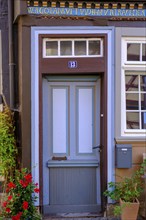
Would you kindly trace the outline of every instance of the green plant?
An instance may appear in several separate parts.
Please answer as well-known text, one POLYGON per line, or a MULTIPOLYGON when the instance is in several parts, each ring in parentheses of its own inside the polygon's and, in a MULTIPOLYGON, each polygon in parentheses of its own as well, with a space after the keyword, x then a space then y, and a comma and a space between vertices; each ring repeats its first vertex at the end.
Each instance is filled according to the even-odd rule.
MULTIPOLYGON (((127 205, 136 201, 136 200, 141 194, 144 189, 144 181, 142 178, 144 174, 146 166, 146 159, 141 165, 139 169, 130 177, 126 177, 122 178, 121 176, 121 181, 119 182, 109 182, 108 185, 108 191, 107 189, 104 193, 104 195, 117 202, 119 199, 123 200, 126 204, 127 205)), ((122 213, 121 212, 123 207, 115 206, 114 211, 114 215, 117 216, 122 213)), ((125 204, 124 205, 125 207, 125 204)))
POLYGON ((11 217, 12 220, 18 220, 22 219, 29 220, 40 220, 41 218, 36 207, 35 207, 34 203, 37 199, 36 193, 39 193, 39 190, 38 185, 33 182, 31 173, 25 168, 21 169, 23 170, 16 170, 14 179, 11 180, 7 185, 6 192, 7 194, 5 199, 2 205, 2 209, 1 216, 4 217, 11 217))
POLYGON ((11 111, 7 105, 4 108, 3 112, 0 112, 0 175, 4 177, 5 181, 5 182, 9 181, 9 177, 12 176, 16 167, 16 163, 17 151, 16 143, 14 131, 13 116, 12 112, 11 111))

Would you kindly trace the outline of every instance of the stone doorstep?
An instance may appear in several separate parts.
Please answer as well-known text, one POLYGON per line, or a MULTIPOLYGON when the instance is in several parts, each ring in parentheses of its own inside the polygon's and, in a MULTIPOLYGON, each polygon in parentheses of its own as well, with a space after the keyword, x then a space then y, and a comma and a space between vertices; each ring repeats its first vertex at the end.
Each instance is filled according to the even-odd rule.
MULTIPOLYGON (((43 219, 46 220, 120 220, 120 218, 114 217, 113 214, 113 205, 108 205, 106 212, 105 211, 104 215, 99 215, 95 213, 59 213, 53 216, 52 215, 48 216, 44 216, 43 219)), ((137 220, 145 220, 145 218, 140 217, 139 216, 137 220)))
MULTIPOLYGON (((65 217, 57 216, 59 217, 55 216, 47 216, 42 218, 44 219, 42 220, 120 220, 120 218, 112 217, 98 217, 94 216, 96 217, 90 216, 83 217, 81 216, 76 217, 78 216, 74 217, 65 217)), ((145 220, 145 218, 141 218, 141 217, 136 220, 145 220)))
POLYGON ((98 217, 100 217, 102 216, 95 213, 57 213, 59 214, 44 216, 44 219, 52 219, 50 218, 55 219, 68 219, 66 218, 70 219, 74 219, 75 217, 75 219, 82 218, 82 219, 87 218, 89 219, 94 218, 94 219, 98 217))
POLYGON ((47 220, 121 220, 118 218, 114 218, 100 217, 57 217, 53 216, 55 217, 45 217, 42 219, 47 220))
POLYGON ((121 220, 117 218, 113 218, 101 217, 90 217, 92 216, 88 217, 90 216, 86 217, 78 217, 80 216, 76 217, 78 216, 74 217, 54 217, 56 216, 52 217, 51 216, 49 217, 45 217, 42 219, 47 220, 121 220))
POLYGON ((65 214, 61 213, 62 214, 58 213, 57 215, 51 216, 44 216, 44 218, 42 219, 47 220, 65 220, 63 219, 70 220, 118 220, 120 219, 113 217, 115 218, 105 217, 101 217, 103 216, 95 213, 63 213, 65 214))
POLYGON ((97 217, 101 217, 103 215, 95 213, 91 213, 85 212, 87 213, 62 213, 56 214, 59 216, 63 218, 70 218, 81 217, 79 218, 88 217, 95 217, 93 218, 97 217))

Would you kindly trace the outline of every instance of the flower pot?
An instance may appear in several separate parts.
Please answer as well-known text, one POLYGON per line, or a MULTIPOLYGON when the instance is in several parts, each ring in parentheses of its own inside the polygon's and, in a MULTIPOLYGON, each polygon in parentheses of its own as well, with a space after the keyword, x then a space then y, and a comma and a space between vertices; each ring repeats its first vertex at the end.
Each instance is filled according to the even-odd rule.
POLYGON ((136 220, 138 215, 139 208, 139 204, 140 205, 138 200, 136 198, 136 202, 132 203, 126 203, 120 199, 120 204, 122 212, 121 215, 121 220, 136 220))

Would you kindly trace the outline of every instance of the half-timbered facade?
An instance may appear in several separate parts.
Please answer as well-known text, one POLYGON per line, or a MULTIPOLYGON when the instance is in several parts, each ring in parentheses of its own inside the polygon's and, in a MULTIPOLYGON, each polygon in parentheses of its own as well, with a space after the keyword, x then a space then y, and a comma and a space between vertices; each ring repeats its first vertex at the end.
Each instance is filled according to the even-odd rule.
POLYGON ((76 1, 20 0, 15 2, 9 9, 14 12, 13 21, 15 28, 13 33, 13 52, 16 63, 18 86, 16 82, 14 98, 17 92, 16 98, 19 115, 19 138, 22 156, 21 160, 23 165, 31 168, 35 182, 38 182, 41 190, 37 205, 41 207, 44 214, 76 212, 95 212, 99 213, 105 209, 106 201, 103 194, 108 182, 117 180, 115 174, 122 176, 130 175, 143 160, 143 154, 146 150, 146 31, 145 27, 146 21, 146 1, 125 0, 117 1, 76 1), (122 151, 120 166, 117 162, 117 147, 122 151), (132 155, 132 162, 127 164, 123 161, 129 161, 132 155))

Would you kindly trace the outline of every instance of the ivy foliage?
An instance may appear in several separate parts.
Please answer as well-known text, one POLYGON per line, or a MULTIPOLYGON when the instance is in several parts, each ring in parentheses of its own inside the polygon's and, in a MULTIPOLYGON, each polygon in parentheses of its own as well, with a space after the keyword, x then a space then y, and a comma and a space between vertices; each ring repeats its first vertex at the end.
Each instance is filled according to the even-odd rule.
POLYGON ((16 165, 17 149, 15 135, 14 125, 13 114, 8 106, 4 106, 2 113, 1 111, 0 114, 0 175, 5 178, 4 179, 4 180, 6 184, 9 180, 9 178, 13 176, 16 165))

